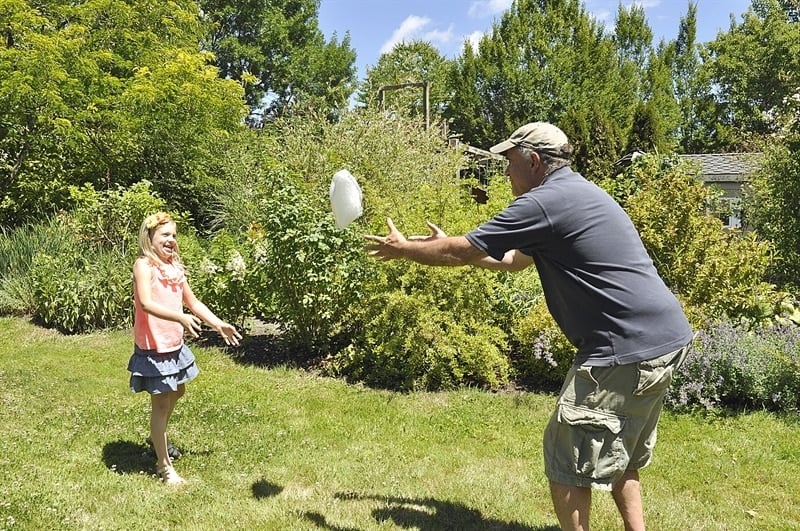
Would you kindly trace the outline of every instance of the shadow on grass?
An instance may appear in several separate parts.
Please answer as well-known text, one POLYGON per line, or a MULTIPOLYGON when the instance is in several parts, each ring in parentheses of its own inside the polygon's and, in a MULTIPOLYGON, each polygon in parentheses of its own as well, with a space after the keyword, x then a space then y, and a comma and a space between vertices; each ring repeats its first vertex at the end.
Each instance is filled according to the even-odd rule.
POLYGON ((284 490, 282 486, 264 480, 255 481, 251 487, 254 499, 262 499, 276 496, 284 490))
POLYGON ((144 444, 120 440, 105 444, 102 451, 103 461, 106 467, 114 471, 119 474, 140 473, 154 473, 154 458, 149 452, 149 448, 144 444))
MULTIPOLYGON (((341 493, 334 496, 338 499, 347 500, 372 500, 380 502, 381 507, 372 510, 372 517, 379 523, 390 521, 402 528, 413 528, 422 531, 456 530, 463 531, 559 531, 559 526, 549 526, 533 527, 516 522, 507 522, 483 516, 480 511, 462 504, 428 498, 414 498, 371 495, 364 495, 353 493, 341 493)), ((324 516, 317 513, 305 513, 305 518, 322 528, 334 531, 356 531, 350 528, 344 528, 328 524, 324 516)))
POLYGON ((270 368, 285 367, 305 369, 313 369, 318 365, 320 358, 319 353, 311 353, 288 343, 278 332, 266 332, 257 329, 254 333, 245 334, 238 347, 231 347, 225 344, 218 334, 205 332, 197 339, 192 340, 192 344, 202 347, 220 348, 234 361, 242 365, 253 366, 270 369, 270 368))

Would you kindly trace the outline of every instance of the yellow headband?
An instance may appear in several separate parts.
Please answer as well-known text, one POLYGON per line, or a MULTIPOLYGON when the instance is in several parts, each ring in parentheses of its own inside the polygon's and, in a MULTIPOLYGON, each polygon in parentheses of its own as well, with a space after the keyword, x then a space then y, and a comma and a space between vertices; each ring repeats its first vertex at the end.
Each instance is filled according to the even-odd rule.
POLYGON ((145 220, 145 225, 148 230, 152 230, 158 226, 172 221, 170 215, 163 212, 158 213, 149 215, 145 220))

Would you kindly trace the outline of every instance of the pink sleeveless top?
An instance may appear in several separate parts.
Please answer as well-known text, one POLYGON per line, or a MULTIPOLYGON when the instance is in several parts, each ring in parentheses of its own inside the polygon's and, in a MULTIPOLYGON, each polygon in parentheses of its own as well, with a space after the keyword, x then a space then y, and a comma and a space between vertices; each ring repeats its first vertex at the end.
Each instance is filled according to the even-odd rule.
MULTIPOLYGON (((142 309, 136 287, 134 282, 134 305, 135 309, 134 324, 134 337, 136 346, 143 350, 153 350, 159 353, 164 353, 176 351, 183 345, 183 326, 177 322, 162 319, 147 313, 142 309)), ((183 291, 186 280, 183 267, 169 264, 159 266, 151 262, 151 280, 152 300, 165 307, 177 311, 182 311, 183 303, 183 291)))

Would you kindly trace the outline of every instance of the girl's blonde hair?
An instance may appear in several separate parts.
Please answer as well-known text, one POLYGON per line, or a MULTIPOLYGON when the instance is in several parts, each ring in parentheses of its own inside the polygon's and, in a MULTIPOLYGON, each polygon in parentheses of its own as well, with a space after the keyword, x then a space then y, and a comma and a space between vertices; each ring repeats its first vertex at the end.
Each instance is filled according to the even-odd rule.
MULTIPOLYGON (((154 264, 161 264, 162 260, 158 256, 152 244, 152 236, 154 231, 159 227, 166 224, 171 223, 175 224, 175 222, 167 212, 157 212, 146 217, 142 222, 139 233, 139 256, 149 258, 154 264)), ((179 253, 179 248, 176 241, 173 257, 173 263, 177 265, 181 264, 179 253)))

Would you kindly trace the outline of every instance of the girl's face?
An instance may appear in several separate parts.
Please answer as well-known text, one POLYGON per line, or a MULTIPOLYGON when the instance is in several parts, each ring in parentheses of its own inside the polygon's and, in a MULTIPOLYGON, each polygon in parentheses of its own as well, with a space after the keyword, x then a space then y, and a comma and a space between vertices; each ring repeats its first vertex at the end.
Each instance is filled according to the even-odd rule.
POLYGON ((154 251, 159 258, 165 262, 171 262, 174 255, 177 244, 177 230, 175 222, 169 222, 158 226, 153 230, 150 240, 154 251))

